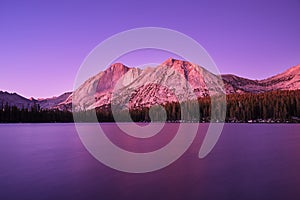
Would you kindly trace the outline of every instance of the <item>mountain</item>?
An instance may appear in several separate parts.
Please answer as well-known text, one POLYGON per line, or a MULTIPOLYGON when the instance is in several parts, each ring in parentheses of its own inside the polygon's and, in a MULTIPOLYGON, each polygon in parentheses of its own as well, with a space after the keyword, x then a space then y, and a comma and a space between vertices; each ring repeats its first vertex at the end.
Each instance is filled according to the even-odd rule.
MULTIPOLYGON (((144 107, 148 107, 155 104, 162 104, 168 102, 182 101, 199 97, 209 95, 209 87, 218 86, 213 88, 212 92, 222 92, 222 80, 220 76, 216 76, 205 69, 189 62, 185 61, 177 60, 170 58, 160 65, 154 68, 149 67, 144 69, 130 68, 121 64, 114 64, 106 70, 89 79, 76 90, 73 94, 72 99, 75 106, 75 110, 91 109, 108 105, 113 100, 113 104, 123 105, 131 108, 144 107)), ((71 105, 71 100, 70 102, 65 102, 71 105)))
POLYGON ((35 104, 33 103, 37 101, 37 100, 30 98, 32 99, 28 99, 19 95, 15 93, 11 93, 0 91, 0 106, 2 107, 6 105, 11 106, 16 106, 21 109, 24 107, 25 108, 29 108, 35 104))
POLYGON ((78 106, 77 110, 89 109, 100 106, 105 105, 110 103, 112 92, 117 82, 122 78, 124 84, 130 84, 134 80, 139 77, 142 70, 137 68, 130 68, 120 63, 117 63, 112 65, 107 69, 105 71, 101 72, 95 76, 94 76, 89 79, 76 90, 74 92, 70 98, 64 104, 67 108, 71 108, 72 101, 78 106))
POLYGON ((119 63, 115 63, 105 70, 90 78, 86 81, 77 89, 73 92, 68 92, 56 97, 44 99, 27 99, 16 94, 12 94, 5 92, 0 92, 0 102, 4 104, 8 101, 10 105, 15 105, 20 108, 24 106, 30 107, 35 103, 40 105, 41 109, 49 109, 72 110, 72 102, 74 105, 75 110, 86 110, 95 108, 108 106, 111 102, 116 105, 129 108, 148 107, 155 104, 163 104, 167 102, 175 102, 207 96, 222 92, 227 94, 244 93, 259 93, 276 90, 295 90, 300 89, 300 65, 295 66, 282 73, 263 80, 253 80, 244 78, 234 75, 224 75, 218 76, 210 72, 201 66, 185 61, 170 58, 156 67, 150 67, 143 69, 129 67, 119 63))
POLYGON ((72 93, 73 92, 67 92, 57 97, 48 98, 44 99, 38 99, 37 103, 39 104, 41 109, 48 109, 59 108, 64 107, 60 105, 63 104, 69 97, 72 93))
POLYGON ((289 69, 282 73, 263 80, 253 80, 247 79, 233 75, 222 75, 223 80, 225 85, 228 87, 227 92, 228 93, 243 93, 248 92, 253 93, 257 93, 276 90, 295 90, 300 89, 300 64, 289 69))
POLYGON ((260 84, 265 87, 269 89, 267 90, 295 90, 300 89, 300 64, 289 69, 282 73, 272 77, 259 81, 260 84))
POLYGON ((0 107, 2 104, 2 107, 6 105, 7 104, 10 106, 15 106, 19 108, 20 109, 25 108, 29 109, 36 104, 37 106, 38 104, 41 109, 49 109, 62 108, 61 103, 65 102, 67 99, 72 93, 73 92, 67 92, 57 97, 54 97, 42 99, 36 99, 32 98, 28 99, 19 95, 15 93, 11 93, 0 91, 0 107))

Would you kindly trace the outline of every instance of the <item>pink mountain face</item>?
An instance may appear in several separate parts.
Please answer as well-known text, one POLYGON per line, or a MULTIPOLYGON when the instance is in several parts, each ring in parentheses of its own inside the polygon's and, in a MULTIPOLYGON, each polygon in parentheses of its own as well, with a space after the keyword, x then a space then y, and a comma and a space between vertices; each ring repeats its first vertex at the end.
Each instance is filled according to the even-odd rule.
POLYGON ((300 89, 300 64, 289 69, 282 73, 266 79, 259 81, 260 83, 261 84, 268 88, 268 90, 295 90, 300 89))
POLYGON ((258 93, 275 90, 296 90, 300 89, 300 64, 289 69, 282 73, 263 80, 253 80, 247 79, 233 75, 222 75, 223 81, 227 88, 228 88, 226 92, 229 93, 243 93, 247 92, 254 93, 258 93))
POLYGON ((132 68, 130 68, 120 63, 116 63, 112 65, 109 68, 104 71, 101 77, 98 82, 97 86, 96 91, 97 92, 111 91, 114 87, 119 79, 126 73, 132 68))

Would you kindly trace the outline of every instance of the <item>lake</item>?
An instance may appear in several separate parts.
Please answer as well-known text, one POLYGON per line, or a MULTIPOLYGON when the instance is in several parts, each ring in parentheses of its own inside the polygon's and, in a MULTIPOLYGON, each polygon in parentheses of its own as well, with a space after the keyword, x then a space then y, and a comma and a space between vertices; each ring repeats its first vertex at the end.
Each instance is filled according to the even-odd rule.
MULTIPOLYGON (((137 199, 148 200, 161 199, 165 200, 172 199, 204 199, 227 200, 268 199, 277 200, 288 199, 300 199, 300 125, 294 124, 225 124, 221 137, 215 147, 209 155, 203 159, 198 159, 198 153, 208 124, 201 124, 197 135, 193 143, 183 156, 167 167, 157 171, 143 174, 131 174, 117 171, 102 164, 90 155, 81 142, 75 128, 74 124, 0 124, 0 199, 6 200, 13 199, 70 199, 74 200, 85 199, 137 199)), ((160 134, 146 141, 146 139, 135 139, 122 135, 115 124, 102 124, 103 129, 111 140, 123 148, 131 151, 140 152, 152 151, 160 148, 172 138, 172 134, 160 134)), ((169 132, 177 129, 178 124, 167 124, 165 129, 169 132)))

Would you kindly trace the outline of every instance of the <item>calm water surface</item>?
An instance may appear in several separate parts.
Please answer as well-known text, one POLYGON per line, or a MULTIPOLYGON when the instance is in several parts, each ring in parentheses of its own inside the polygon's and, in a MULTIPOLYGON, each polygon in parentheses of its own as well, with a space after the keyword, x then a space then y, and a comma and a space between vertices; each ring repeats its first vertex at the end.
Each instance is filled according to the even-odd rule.
MULTIPOLYGON (((208 124, 201 124, 198 134, 193 144, 181 158, 166 168, 155 172, 143 174, 130 174, 116 171, 105 166, 93 158, 81 143, 73 124, 1 124, 0 129, 0 199, 6 200, 13 199, 28 199, 32 200, 41 199, 70 199, 74 200, 81 199, 120 199, 124 200, 131 199, 148 200, 189 199, 222 200, 270 199, 274 200, 291 199, 300 200, 300 125, 290 124, 226 124, 219 141, 211 153, 204 159, 198 159, 198 152, 208 124)), ((137 152, 146 152, 160 148, 170 141, 179 125, 169 123, 164 130, 167 134, 159 134, 148 140, 134 139, 123 135, 114 124, 101 124, 111 140, 123 148, 137 152)))

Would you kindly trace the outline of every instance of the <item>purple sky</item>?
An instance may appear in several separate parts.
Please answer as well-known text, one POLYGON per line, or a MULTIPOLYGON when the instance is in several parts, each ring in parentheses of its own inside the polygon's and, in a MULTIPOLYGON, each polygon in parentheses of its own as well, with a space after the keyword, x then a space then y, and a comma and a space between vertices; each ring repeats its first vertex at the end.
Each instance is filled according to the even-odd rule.
MULTIPOLYGON (((239 1, 206 1, 145 1, 107 1, 106 3, 79 1, 48 3, 36 1, 2 1, 0 3, 0 65, 1 69, 0 90, 18 93, 27 97, 48 97, 72 90, 74 78, 79 67, 85 57, 95 46, 108 37, 119 32, 134 28, 148 26, 155 26, 173 29, 188 35, 200 43, 212 57, 222 73, 233 73, 247 78, 260 79, 281 72, 292 66, 300 63, 300 23, 299 19, 300 1, 250 1, 246 3, 239 1)), ((144 56, 125 56, 120 60, 131 66, 146 63, 161 63, 169 56, 165 53, 160 54, 147 51, 144 56)), ((139 51, 137 55, 143 55, 139 51)))

